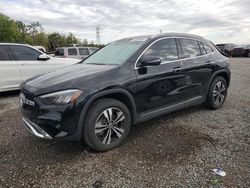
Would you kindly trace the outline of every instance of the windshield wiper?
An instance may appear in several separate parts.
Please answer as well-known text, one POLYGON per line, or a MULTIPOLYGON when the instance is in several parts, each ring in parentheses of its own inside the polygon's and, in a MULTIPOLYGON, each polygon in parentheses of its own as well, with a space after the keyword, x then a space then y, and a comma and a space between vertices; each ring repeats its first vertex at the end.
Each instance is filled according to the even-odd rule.
POLYGON ((85 63, 88 64, 100 65, 104 65, 106 64, 98 63, 85 63))

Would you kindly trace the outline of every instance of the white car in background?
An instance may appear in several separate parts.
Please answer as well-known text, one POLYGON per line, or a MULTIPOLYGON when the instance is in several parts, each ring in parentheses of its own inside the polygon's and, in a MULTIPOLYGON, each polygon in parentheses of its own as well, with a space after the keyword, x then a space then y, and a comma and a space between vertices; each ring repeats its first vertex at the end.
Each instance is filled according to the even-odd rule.
POLYGON ((26 80, 38 74, 41 74, 47 72, 67 66, 78 63, 80 61, 76 59, 64 58, 57 58, 51 57, 44 53, 29 45, 12 43, 0 43, 0 92, 4 91, 15 90, 19 89, 19 86, 21 82, 26 80))
POLYGON ((92 47, 85 47, 75 46, 71 46, 69 47, 61 47, 56 49, 55 53, 55 57, 64 57, 69 58, 84 59, 88 57, 90 55, 97 51, 100 48, 92 47))

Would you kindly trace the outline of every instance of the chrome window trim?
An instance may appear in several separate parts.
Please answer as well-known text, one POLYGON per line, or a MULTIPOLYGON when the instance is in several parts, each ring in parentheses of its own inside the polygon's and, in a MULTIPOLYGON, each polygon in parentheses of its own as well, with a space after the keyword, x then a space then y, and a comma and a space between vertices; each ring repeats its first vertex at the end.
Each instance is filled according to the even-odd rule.
MULTIPOLYGON (((142 55, 144 54, 147 49, 148 51, 148 47, 149 48, 155 43, 161 40, 168 39, 186 39, 198 41, 204 43, 210 47, 210 45, 209 45, 205 42, 201 40, 187 37, 162 37, 164 38, 160 38, 154 41, 145 49, 143 51, 136 60, 134 67, 135 70, 139 69, 141 67, 137 67, 137 64, 142 55)), ((166 62, 160 64, 160 65, 174 62, 185 60, 194 59, 210 55, 216 52, 215 51, 212 47, 213 52, 206 54, 194 57, 188 58, 179 59, 170 61, 166 61, 166 62)))

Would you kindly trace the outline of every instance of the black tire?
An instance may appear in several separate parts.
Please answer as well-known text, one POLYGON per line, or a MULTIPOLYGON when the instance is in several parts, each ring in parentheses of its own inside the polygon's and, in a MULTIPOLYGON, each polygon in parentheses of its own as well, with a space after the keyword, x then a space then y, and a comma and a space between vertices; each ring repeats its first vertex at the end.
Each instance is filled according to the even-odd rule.
POLYGON ((85 120, 83 126, 83 139, 93 150, 98 151, 107 151, 115 148, 121 145, 128 135, 130 131, 131 125, 131 116, 129 111, 126 105, 118 100, 109 98, 104 99, 100 99, 93 103, 88 112, 85 120), (115 121, 121 113, 122 111, 123 115, 121 119, 126 118, 120 122, 116 124, 110 125, 114 123, 108 123, 108 118, 106 117, 111 117, 112 122, 116 122, 115 121), (111 110, 111 116, 107 115, 107 111, 109 115, 111 110), (107 126, 108 128, 104 128, 101 126, 107 126), (100 134, 95 132, 100 131, 100 134), (110 134, 111 139, 108 138, 110 134), (101 132, 102 129, 106 129, 101 132), (123 128, 123 132, 119 132, 122 130, 123 128), (107 138, 105 141, 105 136, 107 138), (102 127, 95 127, 100 126, 102 127))
POLYGON ((226 99, 227 93, 227 83, 225 79, 223 77, 219 76, 217 77, 215 77, 210 86, 207 96, 205 104, 206 106, 207 107, 211 109, 217 109, 222 107, 226 99), (223 88, 223 84, 225 88, 226 89, 222 91, 222 90, 220 94, 224 97, 222 101, 222 96, 216 95, 215 93, 217 92, 214 90, 218 90, 218 86, 221 81, 222 88, 223 88), (219 101, 216 100, 218 99, 219 101))

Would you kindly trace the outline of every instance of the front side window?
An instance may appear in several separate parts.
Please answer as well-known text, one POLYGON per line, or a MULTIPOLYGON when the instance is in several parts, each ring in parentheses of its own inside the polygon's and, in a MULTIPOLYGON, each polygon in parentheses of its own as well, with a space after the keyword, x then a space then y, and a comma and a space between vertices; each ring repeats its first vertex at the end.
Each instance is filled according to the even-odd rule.
POLYGON ((112 65, 118 65, 123 63, 131 57, 144 43, 146 39, 137 38, 135 37, 136 38, 125 39, 113 42, 107 45, 82 62, 88 64, 93 64, 112 65))
POLYGON ((198 42, 194 40, 190 39, 179 39, 179 42, 182 49, 182 51, 184 58, 191 58, 196 57, 201 55, 200 49, 198 45, 198 42))
POLYGON ((38 51, 26 46, 19 46, 15 45, 17 46, 10 46, 10 48, 14 55, 16 60, 19 61, 33 61, 38 60, 39 55, 41 55, 40 51, 39 53, 38 51))
POLYGON ((82 55, 89 55, 89 50, 86 48, 79 48, 79 54, 82 55))
POLYGON ((6 49, 7 45, 6 47, 4 46, 0 46, 0 61, 9 60, 9 56, 7 50, 6 49))
POLYGON ((77 55, 77 49, 75 48, 69 48, 68 51, 68 55, 77 55))
POLYGON ((170 61, 177 60, 178 58, 178 53, 176 44, 176 40, 174 38, 171 38, 167 39, 163 39, 154 43, 152 46, 150 46, 144 54, 144 56, 146 55, 151 56, 155 56, 160 58, 162 62, 166 61, 170 61))

